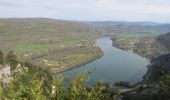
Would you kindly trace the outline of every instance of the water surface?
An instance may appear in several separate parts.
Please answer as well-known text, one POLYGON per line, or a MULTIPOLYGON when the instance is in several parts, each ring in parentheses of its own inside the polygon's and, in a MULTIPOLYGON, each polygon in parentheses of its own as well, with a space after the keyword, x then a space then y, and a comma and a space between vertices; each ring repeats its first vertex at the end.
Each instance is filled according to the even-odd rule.
POLYGON ((110 38, 108 37, 105 37, 97 39, 97 45, 98 45, 102 48, 104 52, 104 56, 94 61, 80 67, 67 71, 63 73, 65 77, 72 78, 75 74, 76 73, 83 73, 84 70, 89 70, 87 71, 93 72, 89 75, 90 79, 90 83, 93 84, 101 80, 102 80, 105 82, 113 82, 122 81, 126 81, 132 84, 134 84, 142 80, 143 75, 146 73, 147 69, 147 67, 146 67, 149 63, 149 61, 147 59, 133 53, 125 51, 122 50, 112 46, 112 42, 110 38))

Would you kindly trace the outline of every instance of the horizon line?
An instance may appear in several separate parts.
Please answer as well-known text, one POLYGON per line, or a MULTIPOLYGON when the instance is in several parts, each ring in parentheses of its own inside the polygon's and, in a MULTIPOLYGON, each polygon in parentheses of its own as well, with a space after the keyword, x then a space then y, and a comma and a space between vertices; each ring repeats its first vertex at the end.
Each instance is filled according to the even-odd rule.
POLYGON ((58 18, 44 17, 0 17, 0 19, 47 19, 56 20, 65 21, 80 22, 117 22, 132 23, 143 23, 143 22, 147 23, 148 21, 148 23, 161 24, 170 24, 170 22, 164 22, 150 21, 149 20, 143 21, 132 21, 128 20, 130 21, 126 20, 100 20, 102 19, 98 20, 80 20, 70 19, 58 18))

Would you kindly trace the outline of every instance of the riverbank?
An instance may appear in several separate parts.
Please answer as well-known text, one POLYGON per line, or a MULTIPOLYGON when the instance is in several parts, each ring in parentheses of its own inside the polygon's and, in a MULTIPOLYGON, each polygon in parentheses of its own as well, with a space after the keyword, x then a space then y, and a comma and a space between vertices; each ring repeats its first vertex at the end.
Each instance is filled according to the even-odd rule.
POLYGON ((146 58, 151 59, 158 56, 163 54, 169 51, 168 50, 168 49, 161 44, 157 41, 156 42, 155 36, 148 36, 136 34, 116 34, 112 36, 113 46, 114 46, 123 50, 125 50, 131 52, 132 52, 146 58))
POLYGON ((112 42, 110 38, 111 37, 104 37, 102 38, 97 39, 97 45, 104 51, 104 55, 100 58, 96 60, 86 64, 80 67, 67 71, 63 72, 63 75, 69 79, 71 79, 74 77, 75 73, 83 73, 85 69, 86 70, 90 72, 89 79, 90 77, 89 84, 93 85, 94 84, 95 84, 101 80, 105 82, 114 82, 112 83, 119 81, 127 81, 131 83, 129 84, 134 84, 142 80, 142 76, 145 74, 146 70, 146 68, 142 66, 147 66, 148 62, 147 59, 144 58, 132 53, 127 52, 112 46, 112 42), (124 63, 121 62, 124 61, 124 63))
POLYGON ((169 100, 169 98, 170 94, 168 93, 169 89, 169 65, 169 56, 168 49, 161 44, 156 41, 154 37, 152 37, 128 38, 122 37, 118 35, 112 38, 113 44, 113 46, 117 47, 121 49, 135 53, 141 56, 147 57, 147 58, 151 60, 151 64, 149 65, 148 66, 148 70, 143 79, 140 83, 129 88, 130 87, 126 87, 123 89, 121 89, 119 90, 123 98, 120 99, 125 100, 146 100, 150 99, 157 100, 169 100))
POLYGON ((67 67, 56 68, 54 67, 49 68, 48 71, 53 74, 61 73, 66 71, 71 70, 75 68, 80 67, 83 65, 87 64, 94 61, 98 59, 104 55, 104 52, 101 50, 103 49, 97 48, 101 51, 97 53, 99 54, 95 54, 97 55, 90 57, 92 58, 87 59, 84 61, 80 63, 74 65, 70 65, 67 67))

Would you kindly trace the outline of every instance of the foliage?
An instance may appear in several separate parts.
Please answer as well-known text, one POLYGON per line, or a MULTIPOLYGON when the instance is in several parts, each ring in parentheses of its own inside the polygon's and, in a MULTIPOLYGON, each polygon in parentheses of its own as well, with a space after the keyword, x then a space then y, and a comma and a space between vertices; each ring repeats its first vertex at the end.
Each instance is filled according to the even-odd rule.
POLYGON ((0 50, 0 64, 5 64, 5 59, 4 54, 2 50, 0 50))
POLYGON ((16 68, 17 64, 18 64, 17 57, 14 53, 13 51, 9 51, 6 58, 6 63, 10 64, 12 70, 16 68))
POLYGON ((114 46, 115 46, 124 50, 129 50, 142 56, 149 58, 153 58, 158 56, 164 53, 168 52, 167 48, 161 44, 155 39, 155 36, 150 36, 142 34, 117 34, 113 35, 112 39, 114 42, 114 46))
POLYGON ((86 87, 88 81, 87 76, 88 72, 86 70, 83 75, 79 75, 79 74, 74 77, 76 78, 72 81, 71 85, 68 90, 67 97, 68 95, 67 99, 74 100, 101 100, 105 99, 107 100, 109 98, 109 94, 105 93, 103 93, 103 91, 105 88, 104 84, 102 83, 104 82, 99 82, 97 85, 92 87, 88 89, 86 87))
POLYGON ((65 78, 62 76, 61 75, 57 76, 57 78, 53 81, 53 85, 52 88, 53 88, 51 96, 53 100, 64 100, 66 97, 66 90, 64 86, 64 84, 65 78))
MULTIPOLYGON (((41 77, 38 75, 44 76, 40 74, 42 73, 38 73, 31 74, 28 72, 28 68, 23 66, 19 68, 18 67, 13 71, 11 76, 9 77, 12 77, 12 82, 11 82, 5 87, 4 88, 4 94, 6 98, 12 100, 10 99, 15 100, 22 100, 27 98, 28 100, 32 99, 30 100, 39 100, 39 98, 43 98, 45 97, 42 92, 44 92, 43 90, 45 86, 48 86, 46 85, 45 84, 45 77, 41 77)), ((42 99, 45 100, 47 99, 42 99)), ((41 72, 41 70, 39 71, 41 72)))
POLYGON ((3 89, 0 85, 0 99, 2 99, 4 90, 3 89))
POLYGON ((170 75, 167 75, 163 76, 161 83, 161 88, 164 93, 165 94, 170 97, 170 75))
MULTIPOLYGON (((1 95, 4 95, 4 98, 8 99, 17 100, 49 100, 47 99, 54 100, 98 100, 109 99, 109 94, 104 92, 105 87, 103 83, 101 82, 100 82, 96 85, 91 87, 87 87, 88 79, 87 74, 88 76, 88 72, 86 71, 85 70, 84 74, 77 74, 74 79, 70 83, 61 75, 60 75, 55 79, 54 79, 52 83, 48 77, 46 77, 48 73, 41 71, 33 73, 30 74, 29 71, 27 71, 23 69, 22 72, 17 72, 13 74, 13 81, 6 87, 4 89, 4 92, 0 92, 1 95)), ((0 89, 0 91, 3 90, 3 89, 0 89)))
POLYGON ((170 31, 169 33, 163 34, 157 37, 158 42, 165 46, 166 47, 170 50, 170 31))

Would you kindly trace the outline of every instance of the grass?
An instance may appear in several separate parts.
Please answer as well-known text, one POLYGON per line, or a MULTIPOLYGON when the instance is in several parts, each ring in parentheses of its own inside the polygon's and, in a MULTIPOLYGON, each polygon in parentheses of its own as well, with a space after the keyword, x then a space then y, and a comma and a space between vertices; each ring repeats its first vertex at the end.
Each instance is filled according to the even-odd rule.
POLYGON ((80 53, 82 54, 78 54, 67 56, 65 59, 67 60, 65 61, 71 64, 72 63, 76 64, 79 63, 84 62, 88 59, 94 56, 93 54, 88 54, 80 53))
POLYGON ((51 69, 51 72, 55 72, 56 68, 57 68, 58 71, 58 68, 62 68, 67 69, 76 67, 86 63, 92 60, 93 60, 99 56, 100 55, 95 54, 97 53, 86 52, 82 52, 80 53, 70 54, 63 57, 58 57, 52 58, 54 57, 50 58, 50 56, 48 59, 40 59, 34 63, 36 64, 34 65, 38 65, 44 68, 51 69), (43 61, 45 60, 45 62, 43 61))
POLYGON ((32 51, 33 52, 37 51, 48 50, 51 46, 52 48, 52 44, 48 45, 49 44, 22 44, 24 45, 20 45, 15 48, 16 51, 32 51))
POLYGON ((74 39, 72 40, 60 40, 58 43, 58 44, 67 46, 71 46, 76 45, 81 43, 81 41, 79 40, 74 39))
POLYGON ((141 39, 139 38, 144 37, 144 35, 142 34, 118 34, 118 37, 124 39, 141 39))
POLYGON ((48 51, 49 49, 53 49, 57 47, 64 46, 75 46, 81 43, 80 40, 72 39, 74 40, 63 40, 57 41, 50 43, 36 43, 24 44, 16 46, 14 50, 21 52, 27 52, 25 51, 35 52, 44 51, 48 51))

